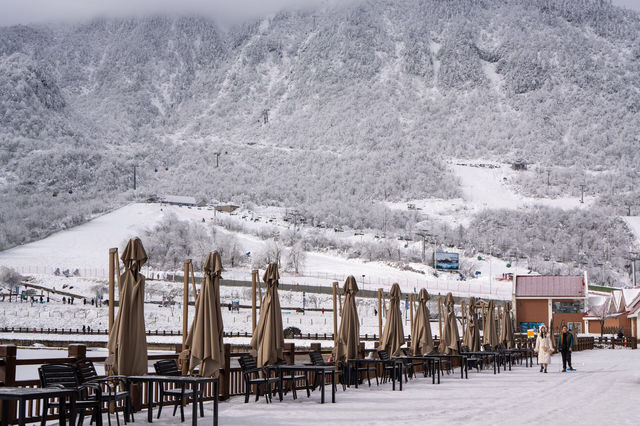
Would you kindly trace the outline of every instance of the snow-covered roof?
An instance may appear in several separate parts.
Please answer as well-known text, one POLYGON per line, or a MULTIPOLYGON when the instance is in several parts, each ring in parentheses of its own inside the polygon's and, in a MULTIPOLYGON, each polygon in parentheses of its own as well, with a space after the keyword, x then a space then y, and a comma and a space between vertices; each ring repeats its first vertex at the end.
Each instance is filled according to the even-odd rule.
POLYGON ((583 275, 573 276, 550 276, 542 275, 540 276, 517 276, 515 294, 516 297, 533 297, 582 298, 586 297, 586 287, 583 275))
POLYGON ((625 310, 627 310, 631 308, 632 304, 636 298, 640 295, 640 287, 635 287, 637 288, 622 289, 623 296, 625 301, 625 310))
POLYGON ((162 196, 161 201, 167 203, 176 204, 195 205, 196 201, 194 197, 186 196, 168 195, 164 195, 166 196, 162 196))

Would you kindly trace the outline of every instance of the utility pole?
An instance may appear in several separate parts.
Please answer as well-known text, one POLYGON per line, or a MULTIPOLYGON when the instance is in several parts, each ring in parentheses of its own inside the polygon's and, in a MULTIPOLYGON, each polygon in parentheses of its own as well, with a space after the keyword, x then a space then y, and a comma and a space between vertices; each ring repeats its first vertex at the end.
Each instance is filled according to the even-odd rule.
POLYGON ((550 177, 551 171, 549 168, 547 171, 547 185, 550 186, 550 177))
POLYGON ((137 172, 137 165, 133 165, 133 189, 136 190, 137 188, 137 172))
POLYGON ((629 258, 628 258, 631 262, 632 283, 634 288, 636 287, 636 275, 635 271, 636 269, 635 264, 636 260, 640 259, 640 257, 639 253, 635 252, 631 252, 629 258))
POLYGON ((581 190, 581 198, 580 203, 584 203, 584 190, 586 185, 585 184, 581 184, 580 186, 581 190))

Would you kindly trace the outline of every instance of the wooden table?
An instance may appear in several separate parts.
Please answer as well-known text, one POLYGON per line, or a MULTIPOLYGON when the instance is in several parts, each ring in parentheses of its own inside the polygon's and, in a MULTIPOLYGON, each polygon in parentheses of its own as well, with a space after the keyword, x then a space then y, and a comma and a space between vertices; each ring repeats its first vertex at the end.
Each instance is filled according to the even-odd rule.
MULTIPOLYGON (((0 387, 0 401, 3 401, 2 408, 2 416, 0 424, 3 426, 8 426, 9 408, 8 401, 17 401, 19 406, 18 411, 18 425, 25 425, 26 400, 36 400, 34 399, 44 400, 50 398, 59 398, 60 403, 59 410, 59 425, 66 425, 66 398, 69 397, 70 403, 70 425, 74 425, 76 414, 76 389, 52 388, 0 387)), ((43 413, 44 417, 48 413, 43 413)))
MULTIPOLYGON (((280 375, 281 389, 283 385, 283 376, 285 372, 289 372, 292 382, 296 372, 304 372, 306 376, 306 373, 313 372, 321 375, 321 404, 325 404, 325 375, 330 372, 332 379, 332 403, 335 403, 336 389, 336 371, 335 366, 305 365, 277 365, 269 368, 277 369, 280 375)), ((295 383, 292 383, 292 387, 295 387, 295 383)))
POLYGON ((192 384, 193 394, 192 425, 197 426, 197 409, 199 401, 199 396, 201 392, 201 386, 205 383, 214 383, 214 417, 213 422, 214 426, 218 426, 218 416, 219 382, 217 378, 196 376, 168 376, 145 375, 141 376, 128 376, 127 379, 131 382, 147 382, 148 414, 148 421, 150 424, 153 420, 153 383, 174 383, 183 385, 192 384))

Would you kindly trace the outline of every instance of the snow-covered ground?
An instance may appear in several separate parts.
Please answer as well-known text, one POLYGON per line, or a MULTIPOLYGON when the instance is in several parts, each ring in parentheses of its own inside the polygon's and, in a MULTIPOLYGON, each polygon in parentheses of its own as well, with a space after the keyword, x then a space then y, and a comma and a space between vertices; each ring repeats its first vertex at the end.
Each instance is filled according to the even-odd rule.
POLYGON ((585 197, 585 203, 580 203, 580 199, 576 197, 568 197, 551 199, 527 197, 517 193, 510 184, 514 175, 519 172, 512 170, 508 164, 485 161, 481 162, 472 162, 458 161, 451 164, 451 169, 459 179, 463 197, 451 200, 423 199, 397 203, 387 203, 390 207, 403 210, 407 209, 408 204, 412 204, 423 213, 444 221, 453 227, 460 225, 468 225, 474 214, 486 209, 518 209, 526 206, 541 205, 565 209, 578 208, 586 208, 592 205, 594 197, 585 197), (481 163, 486 167, 480 167, 481 163))
MULTIPOLYGON (((154 225, 168 212, 174 212, 180 219, 199 221, 217 221, 213 211, 206 208, 190 208, 147 203, 137 203, 129 205, 79 226, 56 233, 42 240, 0 252, 0 265, 11 267, 23 274, 51 274, 56 268, 73 270, 78 269, 82 277, 105 279, 108 274, 108 250, 112 247, 123 247, 128 238, 141 234, 143 230, 154 225)), ((389 288, 396 281, 404 291, 416 291, 423 287, 433 293, 445 294, 450 291, 456 296, 467 297, 472 295, 489 298, 506 299, 510 298, 511 284, 488 278, 511 270, 505 267, 506 262, 490 258, 477 264, 477 270, 482 272, 482 278, 468 281, 458 281, 455 274, 441 273, 437 279, 432 275, 398 269, 381 262, 367 262, 357 259, 348 259, 332 253, 308 252, 302 273, 298 275, 281 272, 281 283, 330 286, 333 281, 343 282, 348 275, 354 275, 363 289, 389 288)), ((248 233, 254 227, 274 226, 284 230, 289 225, 274 218, 274 222, 268 222, 276 213, 271 207, 259 223, 238 215, 219 214, 228 220, 241 221, 248 233)), ((252 234, 237 232, 235 236, 244 252, 259 252, 266 243, 252 234)), ((228 268, 223 276, 228 279, 249 281, 251 268, 247 266, 242 268, 228 268)), ((431 269, 423 265, 411 265, 415 267, 422 266, 425 271, 431 269)), ((218 232, 229 232, 221 227, 217 227, 218 232)), ((341 238, 354 238, 346 235, 341 238)), ((413 242, 416 247, 421 243, 413 242)))
POLYGON ((624 218, 629 226, 629 227, 635 235, 636 239, 640 241, 640 216, 631 216, 629 217, 624 217, 624 218))
MULTIPOLYGON (((461 380, 458 375, 444 376, 440 385, 432 385, 430 379, 420 377, 409 381, 402 392, 391 390, 391 384, 370 387, 348 388, 345 393, 339 387, 335 404, 327 403, 321 406, 319 391, 314 391, 309 399, 299 391, 297 400, 293 401, 289 393, 282 402, 275 400, 273 404, 267 404, 262 400, 245 404, 243 397, 235 397, 219 404, 219 425, 249 425, 267 421, 271 425, 414 425, 418 424, 457 425, 494 425, 498 424, 529 425, 577 424, 584 425, 637 425, 637 397, 640 384, 640 351, 604 349, 578 352, 573 355, 575 372, 562 373, 560 355, 553 355, 548 374, 539 373, 537 368, 514 367, 512 371, 494 375, 490 371, 470 372, 468 380, 461 380)), ((178 420, 167 410, 155 424, 175 424, 178 420)), ((205 405, 205 419, 198 419, 207 424, 212 420, 212 403, 205 405)), ((146 416, 136 415, 136 423, 146 423, 146 416)), ((191 409, 185 410, 186 422, 191 422, 191 409)), ((327 395, 330 402, 330 391, 327 387, 327 395)))

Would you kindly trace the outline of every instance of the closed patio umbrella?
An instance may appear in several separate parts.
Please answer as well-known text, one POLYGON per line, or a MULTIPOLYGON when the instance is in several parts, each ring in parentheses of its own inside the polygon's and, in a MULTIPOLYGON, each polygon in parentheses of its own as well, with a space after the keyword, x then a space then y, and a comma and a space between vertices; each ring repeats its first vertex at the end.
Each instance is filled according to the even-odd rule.
POLYGON ((250 344, 253 350, 257 352, 257 365, 260 367, 267 365, 274 365, 280 363, 284 360, 283 352, 284 346, 284 338, 282 326, 282 316, 278 293, 278 286, 279 274, 277 264, 271 262, 268 266, 264 274, 263 279, 267 287, 265 296, 260 305, 260 316, 250 344))
POLYGON ((495 318, 495 308, 493 300, 490 300, 488 304, 487 315, 484 322, 483 335, 483 344, 489 344, 493 350, 499 345, 497 332, 497 328, 495 318))
POLYGON ((426 289, 422 288, 419 292, 418 297, 418 305, 411 332, 411 352, 414 356, 418 356, 432 352, 434 348, 430 324, 430 313, 427 304, 430 297, 426 289))
POLYGON ((398 284, 394 283, 389 294, 390 298, 389 307, 387 313, 386 320, 380 344, 377 350, 384 350, 392 357, 400 354, 400 348, 405 342, 400 307, 401 291, 398 284))
POLYGON ((219 369, 223 366, 224 360, 223 337, 223 324, 220 303, 220 291, 219 287, 222 269, 221 257, 215 250, 208 255, 204 265, 204 277, 198 297, 195 304, 195 313, 192 325, 185 344, 190 348, 190 357, 189 370, 192 371, 199 366, 200 376, 218 377, 219 369))
POLYGON ((439 352, 449 355, 459 354, 459 332, 454 310, 455 302, 450 291, 445 298, 446 312, 445 321, 441 338, 442 340, 439 346, 439 352))
POLYGON ((476 302, 475 298, 471 297, 469 303, 469 310, 467 320, 467 326, 464 335, 463 340, 463 344, 468 347, 470 351, 474 352, 480 350, 480 337, 478 323, 478 319, 476 311, 476 302))
POLYGON ((354 276, 349 276, 346 280, 343 289, 345 297, 342 312, 342 314, 335 351, 335 360, 345 362, 349 359, 353 359, 358 358, 359 338, 359 320, 356 305, 355 296, 359 290, 354 276))
POLYGON ((147 346, 144 319, 144 300, 145 278, 139 271, 148 259, 140 239, 138 237, 130 239, 121 257, 125 269, 119 280, 119 304, 118 311, 109 335, 108 348, 109 357, 107 362, 111 369, 111 374, 122 375, 142 375, 147 373, 147 346))
POLYGON ((500 343, 504 344, 507 349, 511 349, 515 347, 514 332, 513 327, 513 323, 511 315, 511 303, 507 302, 504 307, 502 319, 502 324, 500 332, 500 343))

